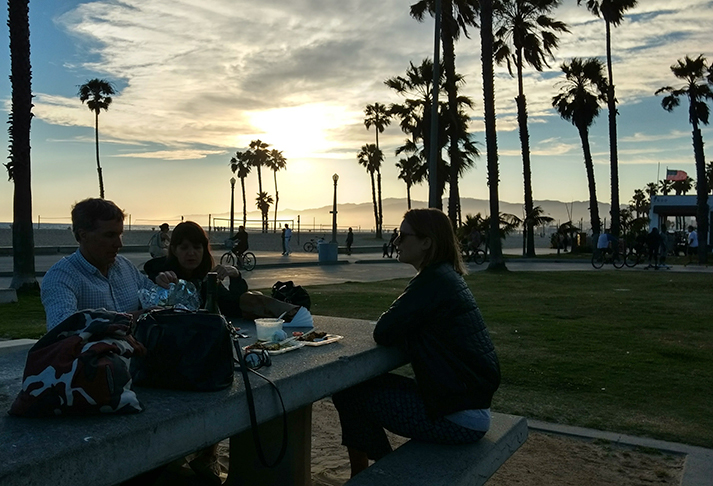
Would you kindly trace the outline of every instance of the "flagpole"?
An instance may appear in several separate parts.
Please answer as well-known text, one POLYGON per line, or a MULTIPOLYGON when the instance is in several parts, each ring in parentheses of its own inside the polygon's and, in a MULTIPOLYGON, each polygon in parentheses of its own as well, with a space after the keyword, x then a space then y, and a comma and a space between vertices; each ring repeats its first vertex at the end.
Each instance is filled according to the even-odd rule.
POLYGON ((657 173, 656 184, 657 182, 657 185, 660 180, 660 160, 657 165, 657 173))

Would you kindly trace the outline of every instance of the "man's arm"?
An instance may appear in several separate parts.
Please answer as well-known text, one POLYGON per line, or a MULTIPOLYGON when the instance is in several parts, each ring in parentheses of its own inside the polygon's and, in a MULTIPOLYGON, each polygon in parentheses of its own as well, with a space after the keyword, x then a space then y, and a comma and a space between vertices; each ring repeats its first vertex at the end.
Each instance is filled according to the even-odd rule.
POLYGON ((78 305, 77 290, 73 284, 74 280, 65 272, 61 270, 57 271, 49 271, 43 279, 41 287, 41 299, 45 309, 46 317, 47 329, 50 330, 67 318, 78 311, 78 305))

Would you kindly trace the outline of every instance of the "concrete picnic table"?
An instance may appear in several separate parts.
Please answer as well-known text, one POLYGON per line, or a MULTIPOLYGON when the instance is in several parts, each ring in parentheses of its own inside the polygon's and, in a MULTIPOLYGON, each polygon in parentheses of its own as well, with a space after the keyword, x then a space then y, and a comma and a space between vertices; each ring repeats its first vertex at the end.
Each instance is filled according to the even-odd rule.
MULTIPOLYGON (((282 395, 288 414, 290 440, 287 455, 276 469, 264 469, 254 457, 248 409, 241 372, 236 372, 234 385, 225 390, 210 393, 138 388, 136 393, 147 409, 139 414, 30 419, 3 415, 0 419, 0 481, 3 486, 60 485, 113 485, 231 436, 231 466, 227 484, 310 484, 311 404, 343 389, 399 367, 407 361, 396 349, 376 345, 372 339, 373 323, 362 320, 314 316, 316 329, 343 336, 342 340, 320 347, 305 347, 273 357, 273 364, 258 371, 276 384, 282 395)), ((282 422, 279 401, 273 389, 259 377, 251 374, 250 381, 253 390, 263 446, 268 460, 274 460, 279 450, 282 422)), ((21 387, 26 351, 0 354, 0 408, 7 411, 21 387)), ((255 340, 254 324, 250 321, 233 322, 253 337, 240 344, 246 345, 255 340)))

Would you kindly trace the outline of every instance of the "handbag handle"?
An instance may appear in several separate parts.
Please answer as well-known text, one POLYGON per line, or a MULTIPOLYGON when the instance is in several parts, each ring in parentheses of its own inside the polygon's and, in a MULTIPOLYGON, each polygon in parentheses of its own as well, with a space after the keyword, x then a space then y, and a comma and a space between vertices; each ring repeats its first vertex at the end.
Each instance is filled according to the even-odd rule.
POLYGON ((254 370, 248 368, 245 362, 239 342, 239 338, 232 325, 229 325, 233 337, 233 341, 236 351, 238 357, 239 367, 243 377, 248 405, 252 433, 259 459, 262 464, 268 468, 272 468, 279 464, 286 454, 288 438, 288 427, 286 409, 280 392, 276 385, 266 377, 254 370), (251 387, 249 379, 248 370, 255 374, 269 383, 276 391, 282 408, 283 424, 283 433, 281 449, 278 456, 272 464, 268 463, 265 457, 259 435, 255 406, 251 387))

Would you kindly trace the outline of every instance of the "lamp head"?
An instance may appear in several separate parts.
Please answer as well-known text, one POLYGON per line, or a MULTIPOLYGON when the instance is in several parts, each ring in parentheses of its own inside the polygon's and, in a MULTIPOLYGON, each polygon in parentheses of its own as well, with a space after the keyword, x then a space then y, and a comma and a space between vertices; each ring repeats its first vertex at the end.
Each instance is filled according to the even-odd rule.
POLYGON ((231 185, 235 185, 236 181, 237 180, 233 177, 231 177, 230 181, 231 185))
POLYGON ((338 174, 335 173, 332 177, 333 180, 336 184, 339 178, 338 174))

